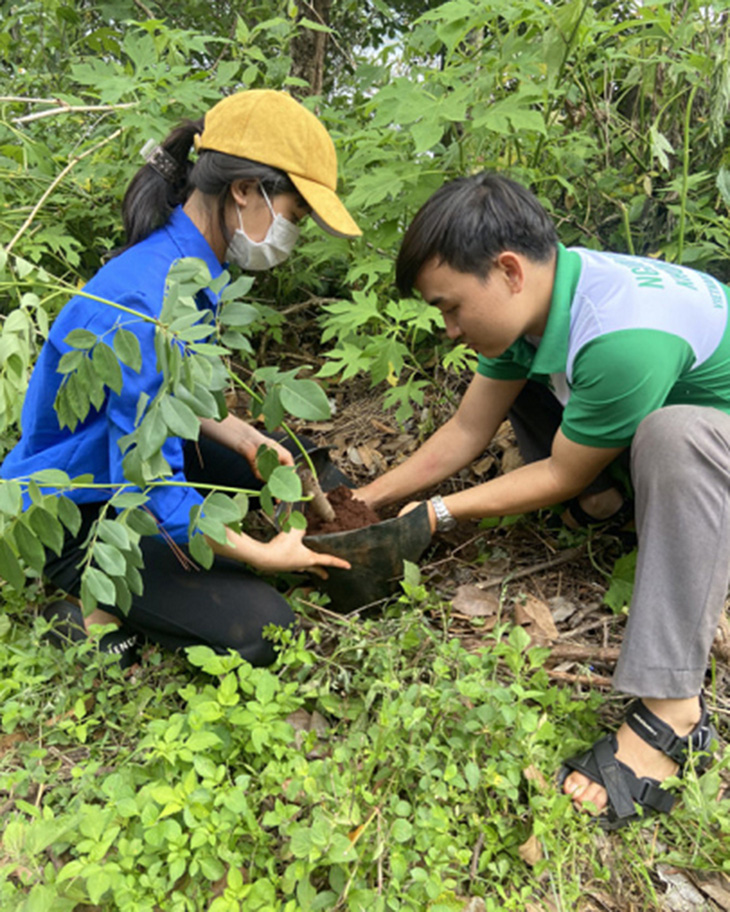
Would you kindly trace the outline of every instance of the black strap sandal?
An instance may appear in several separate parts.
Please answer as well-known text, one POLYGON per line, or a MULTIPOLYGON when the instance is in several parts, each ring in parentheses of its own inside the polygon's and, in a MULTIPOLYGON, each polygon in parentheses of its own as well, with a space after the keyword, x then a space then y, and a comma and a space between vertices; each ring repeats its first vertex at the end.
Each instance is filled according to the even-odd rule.
POLYGON ((626 525, 633 517, 633 503, 625 498, 622 505, 612 514, 607 517, 600 519, 590 515, 581 507, 579 496, 568 501, 565 506, 565 514, 569 514, 575 524, 580 528, 599 527, 606 531, 617 530, 626 525))
MULTIPOLYGON (((43 617, 54 625, 45 635, 49 642, 60 648, 65 648, 71 643, 76 643, 88 639, 82 611, 79 606, 65 599, 59 599, 46 606, 42 613, 43 617)), ((138 636, 122 626, 104 635, 99 642, 99 651, 118 655, 120 668, 128 668, 139 660, 137 646, 138 636)))
MULTIPOLYGON (((608 800, 607 811, 598 817, 601 828, 614 831, 643 816, 636 808, 667 814, 675 804, 676 797, 661 786, 661 782, 649 777, 639 777, 625 764, 615 757, 618 747, 615 733, 600 738, 588 751, 564 762, 558 777, 558 784, 562 785, 570 772, 577 771, 606 789, 608 800)), ((649 745, 663 752, 678 764, 680 777, 691 760, 696 771, 703 772, 712 760, 709 751, 712 741, 717 739, 717 734, 710 722, 704 698, 700 695, 701 717, 697 724, 687 736, 679 737, 670 726, 656 716, 638 699, 629 706, 626 721, 631 729, 649 745)))

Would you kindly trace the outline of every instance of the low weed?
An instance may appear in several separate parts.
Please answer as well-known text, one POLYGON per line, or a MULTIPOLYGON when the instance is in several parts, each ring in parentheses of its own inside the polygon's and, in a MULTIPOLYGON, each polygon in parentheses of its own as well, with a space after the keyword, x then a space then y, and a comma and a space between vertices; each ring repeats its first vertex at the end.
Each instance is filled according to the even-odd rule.
MULTIPOLYGON (((3 699, 0 780, 3 831, 0 853, 0 908, 28 912, 70 912, 90 904, 104 912, 237 912, 241 910, 415 910, 461 910, 468 898, 482 898, 485 910, 521 910, 548 900, 558 909, 578 909, 587 884, 609 882, 610 872, 595 850, 595 829, 554 786, 554 772, 565 755, 580 748, 600 731, 598 695, 577 702, 567 688, 552 685, 542 664, 547 650, 531 647, 523 629, 499 627, 482 651, 470 652, 449 633, 448 612, 416 580, 382 617, 366 619, 333 618, 283 638, 276 666, 254 669, 236 655, 220 656, 201 646, 188 650, 187 661, 151 649, 141 670, 129 678, 87 643, 61 654, 39 640, 44 626, 23 606, 10 606, 0 636, 3 699)), ((712 784, 689 789, 689 806, 669 823, 683 858, 698 859, 697 826, 702 821, 702 846, 718 845, 730 823, 727 812, 712 810, 712 784)))

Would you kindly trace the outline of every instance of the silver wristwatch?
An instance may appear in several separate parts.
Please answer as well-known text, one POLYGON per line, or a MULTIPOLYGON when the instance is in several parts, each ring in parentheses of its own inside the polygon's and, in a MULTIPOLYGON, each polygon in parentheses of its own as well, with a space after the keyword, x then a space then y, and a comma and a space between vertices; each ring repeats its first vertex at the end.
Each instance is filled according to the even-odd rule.
POLYGON ((429 500, 433 506, 436 519, 436 531, 440 532, 452 530, 457 525, 457 521, 447 507, 443 499, 440 495, 436 495, 429 500))

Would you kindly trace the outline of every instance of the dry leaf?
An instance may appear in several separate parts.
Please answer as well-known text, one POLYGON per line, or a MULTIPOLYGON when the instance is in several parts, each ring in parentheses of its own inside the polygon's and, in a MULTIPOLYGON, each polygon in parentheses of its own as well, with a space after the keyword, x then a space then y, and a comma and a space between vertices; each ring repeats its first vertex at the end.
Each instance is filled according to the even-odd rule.
POLYGON ((549 608, 546 603, 532 596, 528 595, 523 603, 518 601, 515 605, 515 623, 524 627, 536 644, 545 645, 558 638, 558 631, 549 608))
POLYGON ((556 596, 548 600, 548 604, 554 621, 558 623, 565 621, 573 615, 576 611, 578 606, 573 602, 562 596, 556 596))
POLYGON ((374 418, 369 419, 375 429, 388 434, 392 434, 396 433, 396 430, 384 423, 374 418))
POLYGON ((730 912, 730 881, 722 874, 715 872, 690 871, 689 874, 693 881, 705 895, 709 896, 725 912, 730 912))
POLYGON ((478 476, 483 476, 493 467, 496 461, 494 456, 490 455, 487 455, 474 464, 471 469, 474 474, 478 476))
POLYGON ((548 788, 548 784, 544 776, 540 770, 533 765, 530 765, 522 771, 524 776, 528 781, 534 781, 541 792, 545 792, 548 788))
POLYGON ((503 473, 506 474, 524 465, 524 461, 517 446, 510 446, 503 451, 501 463, 503 473))
POLYGON ((542 848, 536 836, 532 833, 529 838, 517 849, 522 860, 529 866, 533 866, 539 862, 543 857, 542 848))
POLYGON ((720 618, 719 624, 712 646, 712 655, 726 663, 730 663, 730 625, 727 616, 724 612, 720 618))
POLYGON ((461 912, 486 912, 486 905, 484 900, 480 897, 473 897, 469 898, 461 897, 457 897, 465 903, 461 912))
POLYGON ((474 585, 463 585, 458 587, 454 598, 451 603, 454 611, 468 617, 496 617, 500 609, 500 598, 492 592, 487 592, 474 585))

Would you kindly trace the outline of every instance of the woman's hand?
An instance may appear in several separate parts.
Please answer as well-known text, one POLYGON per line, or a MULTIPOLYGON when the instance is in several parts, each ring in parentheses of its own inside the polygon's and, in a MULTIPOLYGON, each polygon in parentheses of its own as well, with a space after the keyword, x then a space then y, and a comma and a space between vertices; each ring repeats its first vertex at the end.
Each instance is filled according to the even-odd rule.
POLYGON ((249 463, 256 477, 262 479, 256 464, 256 458, 259 448, 263 445, 275 451, 280 465, 294 466, 294 459, 292 453, 275 440, 265 435, 252 426, 242 422, 243 426, 240 431, 234 449, 242 455, 249 463))
POLYGON ((261 478, 256 463, 256 456, 260 446, 265 445, 275 451, 281 465, 294 466, 294 459, 291 453, 278 442, 264 434, 256 428, 234 415, 230 414, 224 420, 200 419, 202 433, 207 437, 238 453, 247 460, 257 478, 261 478))
POLYGON ((256 566, 260 569, 266 571, 294 571, 309 570, 324 579, 328 578, 324 567, 336 567, 342 569, 351 569, 350 562, 334 555, 312 551, 303 544, 304 530, 292 530, 280 533, 268 543, 262 543, 261 555, 257 561, 256 566))

